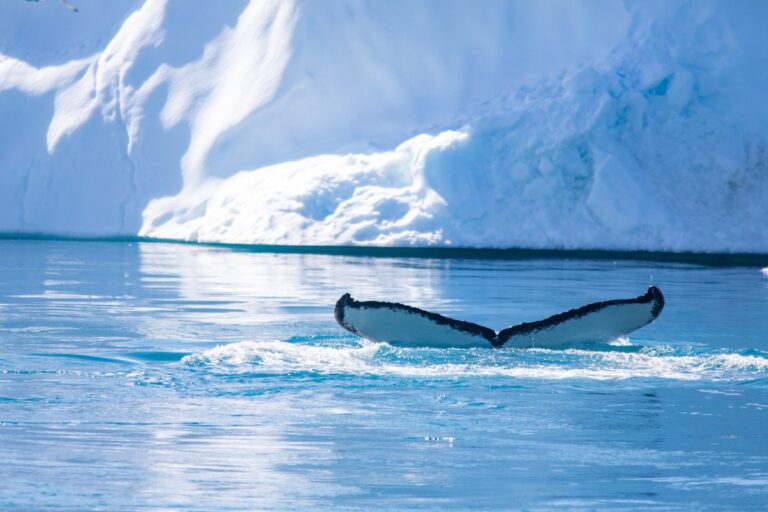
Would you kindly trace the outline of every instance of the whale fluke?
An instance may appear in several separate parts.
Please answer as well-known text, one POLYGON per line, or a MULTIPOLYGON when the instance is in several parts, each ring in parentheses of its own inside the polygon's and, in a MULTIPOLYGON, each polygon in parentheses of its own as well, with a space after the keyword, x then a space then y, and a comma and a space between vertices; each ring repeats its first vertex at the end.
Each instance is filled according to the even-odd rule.
POLYGON ((357 301, 347 292, 336 303, 334 315, 340 326, 349 331, 370 340, 409 346, 456 347, 489 346, 497 347, 508 346, 520 348, 539 347, 558 347, 589 342, 605 342, 630 333, 650 323, 658 317, 664 306, 664 297, 657 287, 651 286, 645 294, 635 298, 598 302, 557 314, 542 320, 514 325, 497 332, 492 329, 473 323, 454 319, 400 303, 376 301, 357 301))

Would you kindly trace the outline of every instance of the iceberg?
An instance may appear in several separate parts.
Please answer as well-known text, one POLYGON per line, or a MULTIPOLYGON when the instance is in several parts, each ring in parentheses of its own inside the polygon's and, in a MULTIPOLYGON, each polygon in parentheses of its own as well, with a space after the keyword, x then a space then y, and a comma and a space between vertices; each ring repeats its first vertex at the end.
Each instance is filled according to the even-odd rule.
POLYGON ((10 2, 0 23, 0 232, 82 236, 139 236, 190 241, 263 244, 494 247, 768 253, 768 104, 761 99, 768 86, 768 48, 763 42, 764 2, 504 2, 397 1, 381 3, 256 0, 221 3, 160 0, 102 2, 81 0, 76 14, 52 2, 10 2))

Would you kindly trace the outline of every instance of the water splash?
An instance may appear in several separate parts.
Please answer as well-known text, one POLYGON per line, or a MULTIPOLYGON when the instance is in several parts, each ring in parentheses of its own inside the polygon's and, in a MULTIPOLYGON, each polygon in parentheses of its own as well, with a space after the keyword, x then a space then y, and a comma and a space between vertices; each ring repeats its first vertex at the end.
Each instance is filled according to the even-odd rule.
POLYGON ((727 352, 719 351, 697 352, 690 347, 657 346, 653 347, 630 346, 625 340, 615 347, 607 346, 600 350, 573 349, 563 350, 532 349, 522 350, 399 348, 383 343, 366 342, 330 345, 313 345, 280 341, 258 342, 244 341, 220 346, 184 357, 181 362, 185 366, 207 369, 215 373, 235 374, 252 372, 281 374, 308 372, 330 375, 340 374, 349 375, 398 376, 432 378, 504 377, 526 379, 567 379, 622 380, 636 378, 671 379, 689 381, 738 382, 768 378, 768 355, 758 351, 727 352))

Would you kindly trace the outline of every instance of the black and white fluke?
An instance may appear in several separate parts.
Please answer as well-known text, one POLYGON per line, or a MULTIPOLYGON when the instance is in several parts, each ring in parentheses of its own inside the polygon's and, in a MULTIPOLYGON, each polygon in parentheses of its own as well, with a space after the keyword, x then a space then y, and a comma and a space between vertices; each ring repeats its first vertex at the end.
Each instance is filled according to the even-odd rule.
POLYGON ((651 286, 645 294, 631 299, 613 300, 594 303, 551 316, 545 319, 507 327, 498 332, 474 323, 452 319, 444 316, 400 303, 373 301, 356 301, 347 292, 336 302, 335 319, 345 329, 369 340, 409 346, 462 347, 490 345, 494 347, 506 346, 519 348, 538 347, 559 347, 590 342, 605 342, 627 334, 648 324, 658 317, 664 306, 664 297, 657 287, 651 286))

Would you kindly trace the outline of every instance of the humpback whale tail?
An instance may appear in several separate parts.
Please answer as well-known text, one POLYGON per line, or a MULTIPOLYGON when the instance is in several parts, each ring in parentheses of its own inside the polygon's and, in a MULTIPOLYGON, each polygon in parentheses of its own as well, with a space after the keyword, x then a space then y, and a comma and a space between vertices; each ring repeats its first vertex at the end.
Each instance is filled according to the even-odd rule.
POLYGON ((597 302, 548 317, 542 320, 514 325, 497 332, 490 328, 469 322, 457 320, 400 303, 373 301, 355 301, 348 292, 337 301, 334 312, 335 319, 344 329, 370 340, 388 342, 399 345, 449 347, 491 346, 531 347, 554 347, 587 342, 604 342, 625 335, 650 323, 658 317, 664 306, 664 296, 657 287, 651 286, 645 294, 635 298, 597 302))

